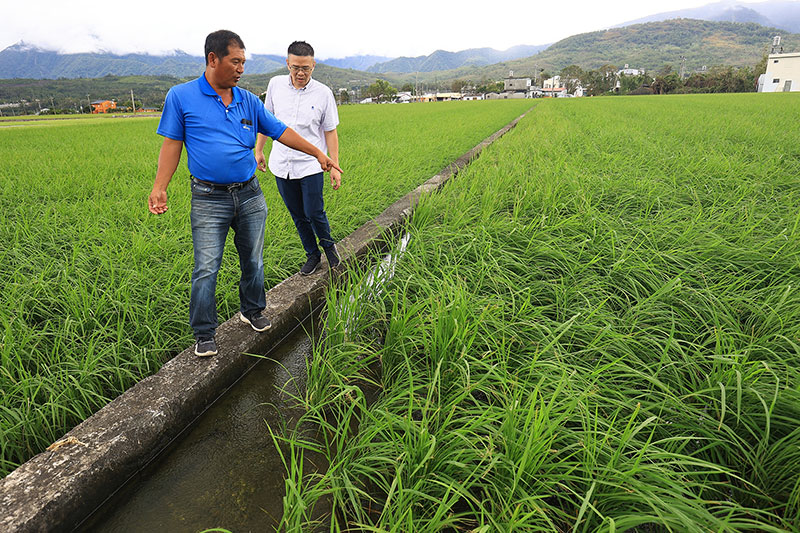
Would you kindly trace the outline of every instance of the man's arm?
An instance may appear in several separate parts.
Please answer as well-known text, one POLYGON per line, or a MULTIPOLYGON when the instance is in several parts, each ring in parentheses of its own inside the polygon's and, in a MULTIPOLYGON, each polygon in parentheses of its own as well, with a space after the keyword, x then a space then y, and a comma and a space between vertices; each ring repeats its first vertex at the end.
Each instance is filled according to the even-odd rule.
POLYGON ((267 137, 259 132, 257 135, 257 140, 255 150, 255 155, 257 163, 257 167, 259 171, 266 172, 267 168, 266 159, 264 153, 264 149, 266 142, 267 137))
POLYGON ((329 157, 318 148, 306 140, 291 128, 287 127, 284 132, 277 140, 290 148, 303 152, 316 158, 320 164, 323 171, 327 171, 334 169, 343 172, 341 168, 329 157))
POLYGON ((183 141, 176 140, 165 137, 159 155, 157 172, 153 188, 148 199, 148 206, 151 213, 156 214, 161 214, 167 211, 167 188, 176 170, 179 163, 183 145, 183 141))
MULTIPOLYGON (((326 142, 328 149, 328 153, 332 161, 337 165, 339 164, 339 143, 337 130, 334 128, 333 130, 324 132, 326 142)), ((335 168, 330 170, 330 178, 333 189, 336 190, 341 186, 341 172, 335 168)))

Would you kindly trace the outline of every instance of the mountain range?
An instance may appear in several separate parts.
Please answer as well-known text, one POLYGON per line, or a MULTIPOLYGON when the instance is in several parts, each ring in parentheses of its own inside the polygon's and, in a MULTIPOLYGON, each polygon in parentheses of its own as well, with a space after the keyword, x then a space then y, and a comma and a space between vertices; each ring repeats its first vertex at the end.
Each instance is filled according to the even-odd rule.
POLYGON ((366 71, 377 73, 395 72, 399 73, 428 72, 447 70, 464 67, 482 66, 515 59, 531 56, 547 48, 550 45, 519 45, 500 52, 490 48, 481 48, 469 49, 457 52, 450 52, 443 50, 437 50, 431 54, 425 56, 409 57, 401 57, 388 61, 370 66, 366 71))
MULTIPOLYGON (((23 41, 0 51, 0 78, 30 78, 34 79, 77 78, 85 77, 92 78, 114 75, 120 76, 139 75, 168 75, 178 77, 196 76, 204 70, 205 61, 203 57, 190 55, 178 50, 171 55, 157 56, 145 54, 134 54, 118 55, 107 53, 87 53, 65 54, 44 50, 23 41)), ((285 58, 277 55, 264 55, 254 54, 247 61, 248 72, 257 73, 271 72, 285 65, 285 58)))
POLYGON ((660 13, 620 24, 614 27, 621 27, 641 23, 662 21, 679 18, 687 18, 719 22, 750 22, 759 24, 763 26, 776 28, 793 33, 800 33, 800 1, 774 0, 754 4, 738 2, 734 0, 724 0, 699 7, 660 13))
MULTIPOLYGON (((599 63, 637 64, 645 68, 657 68, 665 62, 675 62, 681 54, 690 61, 708 65, 723 63, 732 64, 751 63, 762 47, 756 43, 767 43, 766 33, 787 32, 800 33, 800 2, 781 0, 752 3, 724 0, 696 8, 665 12, 634 20, 601 32, 594 32, 573 36, 551 45, 520 45, 501 51, 488 48, 477 48, 454 52, 439 50, 424 56, 391 58, 383 56, 363 55, 317 60, 329 66, 361 72, 360 78, 366 78, 365 72, 405 79, 411 73, 418 79, 427 79, 426 73, 443 73, 434 77, 439 80, 461 76, 488 76, 514 68, 557 68, 573 63, 592 69, 599 63), (693 19, 738 25, 725 28, 698 27, 695 23, 679 24, 672 28, 677 34, 669 37, 664 26, 642 26, 643 23, 657 23, 672 19, 693 19), (653 31, 662 42, 657 47, 648 33, 653 31), (619 33, 623 28, 631 31, 619 33), (699 32, 694 36, 686 32, 699 32)), ((64 54, 40 49, 28 43, 21 42, 0 51, 0 78, 44 79, 144 75, 152 76, 165 75, 181 78, 195 76, 204 70, 204 58, 177 51, 169 55, 90 53, 64 54)), ((247 61, 247 74, 268 74, 284 67, 284 56, 254 53, 247 61)))
POLYGON ((356 56, 350 56, 343 58, 335 58, 319 59, 318 61, 330 66, 339 68, 365 71, 376 64, 392 60, 393 58, 384 56, 366 55, 360 55, 356 56))
MULTIPOLYGON (((195 76, 204 70, 204 58, 177 51, 170 55, 158 56, 143 54, 116 55, 108 53, 87 53, 65 54, 44 50, 23 41, 0 51, 0 78, 21 78, 44 79, 144 75, 168 75, 178 77, 195 76)), ((406 73, 419 71, 427 72, 457 68, 463 66, 481 66, 532 55, 544 49, 547 45, 532 46, 520 45, 501 51, 488 48, 471 49, 457 52, 438 50, 427 56, 392 58, 381 56, 365 55, 326 59, 317 61, 332 67, 377 73, 393 72, 406 73)), ((281 56, 253 54, 247 61, 247 74, 266 74, 285 67, 285 58, 281 56)))

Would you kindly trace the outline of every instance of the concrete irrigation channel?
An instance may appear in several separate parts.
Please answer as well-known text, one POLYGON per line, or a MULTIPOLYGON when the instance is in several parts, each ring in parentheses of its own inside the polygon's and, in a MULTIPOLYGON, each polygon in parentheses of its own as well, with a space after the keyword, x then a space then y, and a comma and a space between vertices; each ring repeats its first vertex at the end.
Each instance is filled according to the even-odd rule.
MULTIPOLYGON (((7 532, 101 529, 104 517, 108 517, 107 531, 171 530, 165 522, 168 512, 154 510, 147 525, 131 522, 156 501, 169 508, 181 505, 165 497, 164 486, 195 487, 187 493, 189 499, 203 501, 197 494, 210 494, 212 502, 195 511, 198 521, 208 527, 226 520, 216 514, 216 507, 235 506, 234 500, 262 491, 279 505, 283 495, 282 467, 263 421, 286 415, 286 382, 294 380, 296 386, 303 386, 305 362, 313 344, 305 330, 316 328, 311 313, 323 301, 326 288, 349 267, 388 247, 396 239, 421 196, 436 190, 476 158, 484 148, 513 128, 524 114, 483 141, 337 244, 343 265, 308 277, 293 275, 267 292, 267 313, 274 325, 268 332, 257 334, 235 317, 218 327, 219 354, 211 358, 197 358, 191 346, 166 363, 156 374, 139 382, 36 456, 0 480, 0 531, 7 532), (251 487, 241 481, 238 495, 229 484, 226 500, 207 485, 220 481, 214 472, 236 467, 240 471, 254 468, 258 463, 264 473, 263 486, 251 487), (222 435, 216 442, 229 441, 230 432, 220 426, 246 420, 260 432, 261 441, 243 440, 220 449, 215 445, 204 446, 212 434, 222 435), (102 506, 106 502, 135 505, 119 513, 102 506), (254 397, 248 386, 261 388, 254 397), (268 360, 246 354, 267 354, 268 360), (202 448, 210 451, 194 455, 202 448)), ((182 513, 173 513, 186 530, 198 530, 182 513)), ((252 518, 264 525, 276 508, 252 518)))

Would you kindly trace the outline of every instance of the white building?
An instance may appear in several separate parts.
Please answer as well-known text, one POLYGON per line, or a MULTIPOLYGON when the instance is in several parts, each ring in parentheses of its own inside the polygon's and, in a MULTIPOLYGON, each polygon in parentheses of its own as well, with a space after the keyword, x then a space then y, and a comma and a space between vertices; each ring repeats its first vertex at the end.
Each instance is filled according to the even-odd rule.
POLYGON ((768 56, 766 72, 759 81, 758 92, 796 92, 800 91, 800 53, 780 53, 778 54, 771 54, 768 56))
POLYGON ((630 68, 628 64, 625 64, 623 69, 619 70, 617 73, 617 77, 624 76, 634 76, 645 75, 645 70, 643 69, 630 68))
POLYGON ((437 92, 435 95, 435 101, 444 101, 461 100, 463 95, 459 92, 445 92, 441 93, 437 92))
POLYGON ((544 80, 542 86, 543 89, 552 89, 561 87, 561 79, 559 75, 554 76, 554 77, 544 80))

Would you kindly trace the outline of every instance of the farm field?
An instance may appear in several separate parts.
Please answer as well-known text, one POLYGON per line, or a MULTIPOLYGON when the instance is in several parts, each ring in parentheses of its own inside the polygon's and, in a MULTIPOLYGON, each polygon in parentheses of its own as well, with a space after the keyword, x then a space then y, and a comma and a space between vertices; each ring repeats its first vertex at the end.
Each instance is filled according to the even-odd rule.
MULTIPOLYGON (((109 119, 104 118, 38 122, 0 129, 0 288, 0 473, 5 474, 44 448, 138 380, 157 371, 168 358, 193 343, 188 323, 189 282, 192 267, 188 175, 184 157, 168 191, 170 211, 158 218, 147 211, 147 199, 155 174, 161 138, 155 134, 158 118, 109 119)), ((344 175, 342 188, 335 193, 326 186, 326 207, 336 241, 342 238, 460 155, 530 107, 530 100, 343 107, 339 127, 344 175)), ((270 176, 259 174, 269 210, 265 252, 267 288, 295 273, 305 259, 296 232, 270 176)), ((217 295, 221 321, 230 318, 238 309, 238 265, 231 242, 223 261, 217 295)))
POLYGON ((546 100, 439 193, 423 199, 408 228, 410 239, 391 280, 378 292, 367 283, 368 271, 327 296, 327 342, 310 362, 302 432, 271 428, 287 464, 284 528, 311 531, 321 509, 332 509, 330 531, 666 531, 685 532, 798 531, 800 527, 800 157, 797 95, 757 94, 546 100), (327 472, 302 472, 296 465, 307 448, 326 454, 327 472))

